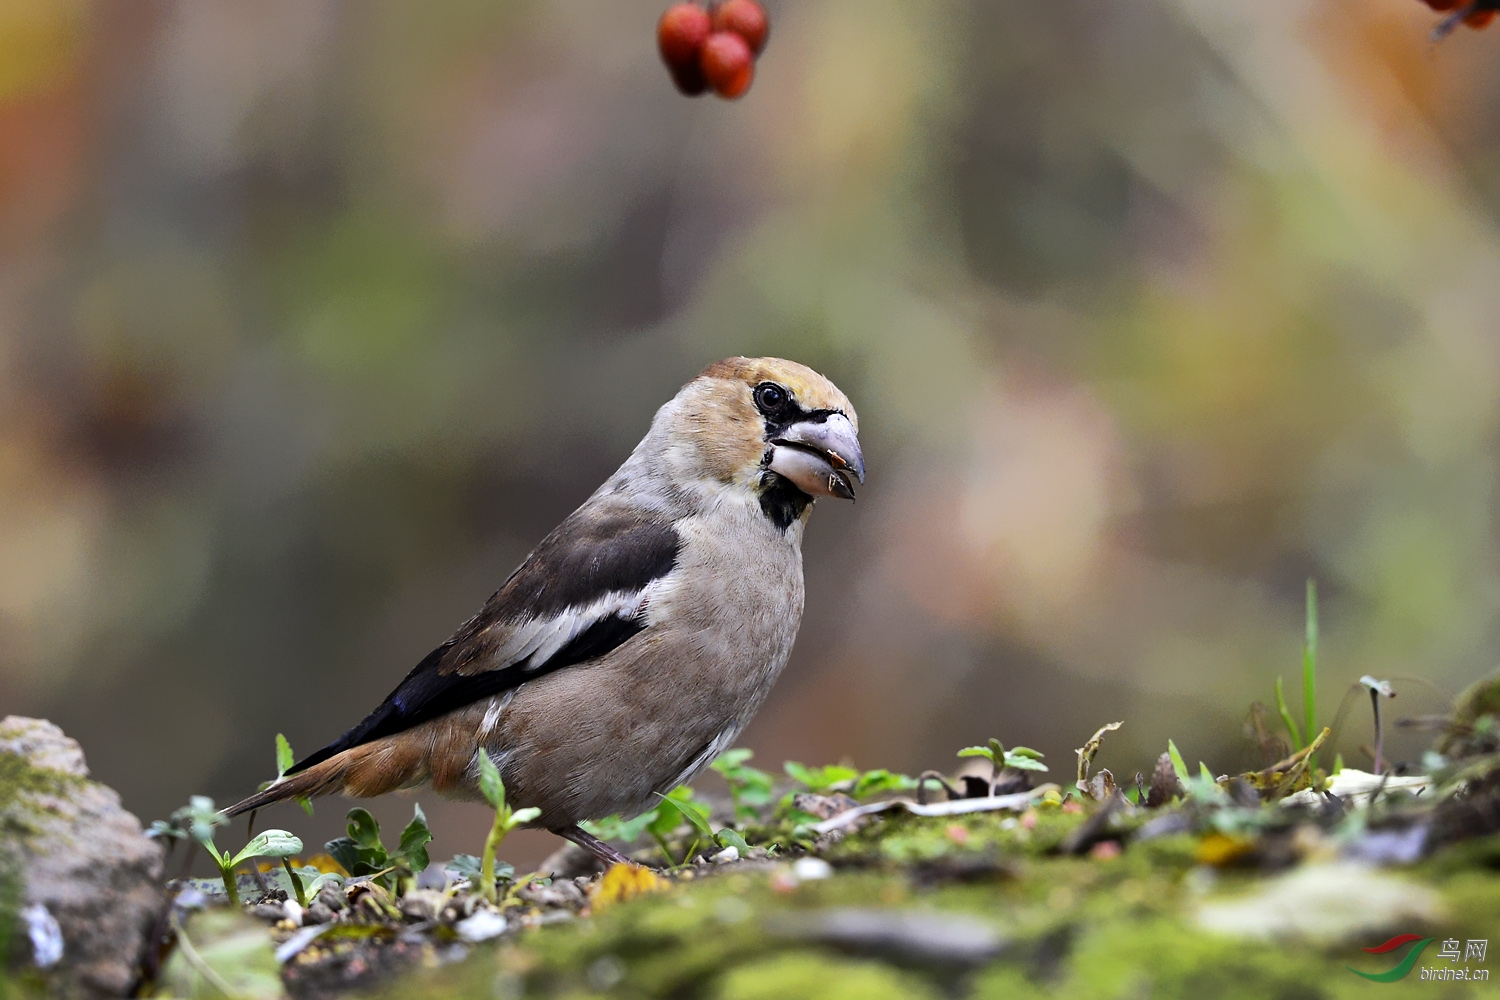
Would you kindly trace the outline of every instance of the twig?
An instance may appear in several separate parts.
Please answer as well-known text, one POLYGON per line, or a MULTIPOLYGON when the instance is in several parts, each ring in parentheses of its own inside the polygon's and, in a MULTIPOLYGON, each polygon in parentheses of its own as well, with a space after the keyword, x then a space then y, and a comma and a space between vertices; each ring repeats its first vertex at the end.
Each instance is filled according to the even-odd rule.
POLYGON ((964 797, 946 779, 942 774, 934 770, 923 771, 917 780, 917 800, 919 804, 926 805, 926 787, 928 781, 937 781, 942 787, 949 800, 957 800, 964 797))
POLYGON ((231 1000, 239 1000, 239 996, 232 987, 196 950, 179 922, 175 922, 174 930, 185 960, 195 969, 216 989, 231 1000))
POLYGON ((1363 675, 1358 682, 1369 690, 1373 709, 1375 736, 1373 773, 1380 775, 1383 770, 1383 730, 1380 703, 1380 697, 1395 698, 1395 692, 1388 680, 1378 680, 1370 675, 1363 675))
POLYGON ((851 825, 861 818, 894 808, 902 808, 915 815, 927 817, 957 815, 974 812, 1005 810, 1021 811, 1048 791, 1061 791, 1056 784, 1049 783, 1025 792, 981 798, 965 799, 930 805, 923 805, 906 798, 900 798, 876 802, 850 809, 813 826, 813 830, 820 835, 851 825))

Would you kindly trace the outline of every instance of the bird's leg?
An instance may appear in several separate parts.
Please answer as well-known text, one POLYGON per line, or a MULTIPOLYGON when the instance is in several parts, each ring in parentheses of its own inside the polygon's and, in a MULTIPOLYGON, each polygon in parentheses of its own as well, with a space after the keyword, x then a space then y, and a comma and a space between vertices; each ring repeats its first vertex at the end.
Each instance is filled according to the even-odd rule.
POLYGON ((619 851, 575 824, 567 827, 555 829, 551 832, 566 839, 590 852, 607 867, 617 864, 635 864, 629 858, 619 851))

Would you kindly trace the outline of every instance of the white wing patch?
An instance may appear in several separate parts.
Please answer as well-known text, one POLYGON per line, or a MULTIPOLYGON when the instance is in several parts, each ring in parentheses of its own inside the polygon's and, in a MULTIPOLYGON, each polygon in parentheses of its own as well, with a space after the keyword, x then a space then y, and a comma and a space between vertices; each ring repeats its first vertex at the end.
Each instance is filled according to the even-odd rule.
POLYGON ((503 712, 509 706, 517 690, 513 688, 499 697, 491 697, 477 734, 480 741, 487 739, 493 731, 503 712))
POLYGON ((553 616, 536 618, 515 627, 506 643, 496 653, 497 662, 512 664, 528 663, 528 669, 537 669, 574 639, 600 620, 612 616, 630 618, 639 614, 645 606, 648 589, 630 592, 610 592, 586 605, 568 608, 553 616))

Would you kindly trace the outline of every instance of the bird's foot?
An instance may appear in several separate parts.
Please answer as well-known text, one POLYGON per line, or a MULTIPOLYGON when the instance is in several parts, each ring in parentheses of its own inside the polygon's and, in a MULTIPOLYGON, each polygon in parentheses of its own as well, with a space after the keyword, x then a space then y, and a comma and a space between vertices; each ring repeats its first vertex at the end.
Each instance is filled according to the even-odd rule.
POLYGON ((576 825, 552 830, 553 833, 566 839, 590 852, 607 868, 616 864, 636 864, 623 853, 576 825))

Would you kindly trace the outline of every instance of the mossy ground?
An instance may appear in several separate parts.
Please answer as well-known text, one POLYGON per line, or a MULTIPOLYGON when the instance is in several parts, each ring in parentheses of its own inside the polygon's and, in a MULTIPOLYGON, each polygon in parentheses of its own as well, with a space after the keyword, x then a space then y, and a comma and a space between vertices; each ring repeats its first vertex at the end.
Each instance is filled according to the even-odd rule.
MULTIPOLYGON (((1197 915, 1204 901, 1250 897, 1277 873, 1212 868, 1196 861, 1202 842, 1188 833, 1135 843, 1113 858, 1054 856, 1045 850, 1084 818, 1054 811, 1027 831, 1004 814, 981 814, 956 821, 900 817, 875 824, 826 852, 837 868, 833 877, 809 882, 789 878, 787 865, 716 869, 584 918, 532 931, 455 966, 423 973, 392 988, 387 995, 666 998, 793 1000, 801 998, 1103 998, 1154 997, 1335 998, 1369 995, 1461 997, 1491 995, 1489 984, 1422 981, 1418 970, 1395 984, 1371 984, 1345 967, 1381 972, 1396 961, 1360 951, 1400 932, 1464 940, 1488 937, 1500 924, 1500 838, 1475 841, 1395 873, 1371 871, 1369 878, 1441 900, 1435 917, 1354 915, 1359 928, 1326 935, 1295 926, 1270 937, 1217 933, 1201 927, 1197 915), (814 925, 820 914, 852 910, 967 916, 1000 932, 1001 952, 977 967, 920 959, 889 948, 823 945, 796 930, 814 925)), ((1433 944, 1418 966, 1440 966, 1433 944)), ((1309 858, 1306 871, 1325 862, 1309 858)))

